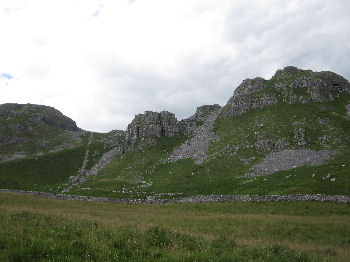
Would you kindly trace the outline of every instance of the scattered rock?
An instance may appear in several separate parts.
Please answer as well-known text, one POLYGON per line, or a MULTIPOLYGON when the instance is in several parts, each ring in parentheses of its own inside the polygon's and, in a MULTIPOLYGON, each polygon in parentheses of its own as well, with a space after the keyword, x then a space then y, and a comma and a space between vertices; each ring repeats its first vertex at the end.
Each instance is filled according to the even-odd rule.
POLYGON ((33 195, 53 199, 77 201, 87 201, 115 203, 120 203, 137 204, 141 203, 152 204, 181 203, 195 203, 218 202, 277 202, 284 201, 288 202, 303 201, 318 201, 322 202, 345 203, 350 203, 350 197, 343 195, 325 195, 321 194, 289 195, 269 195, 265 196, 251 195, 203 195, 184 197, 180 197, 168 199, 156 199, 152 197, 144 199, 120 199, 103 197, 81 196, 62 194, 55 194, 43 192, 18 190, 4 189, 0 189, 0 192, 6 192, 33 195))
POLYGON ((207 158, 207 152, 209 145, 212 140, 218 138, 213 131, 213 124, 216 119, 221 111, 221 107, 216 107, 216 110, 209 112, 208 111, 206 116, 202 115, 201 118, 203 120, 203 124, 199 126, 195 126, 193 129, 193 136, 188 140, 184 142, 181 146, 177 147, 165 161, 168 162, 174 162, 180 159, 191 158, 195 159, 195 164, 202 164, 207 158))
POLYGON ((300 149, 298 150, 283 150, 278 152, 274 152, 269 154, 259 163, 255 165, 251 168, 251 173, 245 175, 245 177, 249 177, 260 176, 274 173, 278 170, 283 171, 294 169, 294 168, 307 165, 316 166, 324 164, 328 160, 338 152, 334 150, 322 150, 318 151, 307 149, 300 149))
POLYGON ((306 131, 304 128, 300 128, 296 130, 294 130, 294 143, 295 141, 300 148, 304 148, 305 147, 307 143, 306 144, 305 137, 306 131))

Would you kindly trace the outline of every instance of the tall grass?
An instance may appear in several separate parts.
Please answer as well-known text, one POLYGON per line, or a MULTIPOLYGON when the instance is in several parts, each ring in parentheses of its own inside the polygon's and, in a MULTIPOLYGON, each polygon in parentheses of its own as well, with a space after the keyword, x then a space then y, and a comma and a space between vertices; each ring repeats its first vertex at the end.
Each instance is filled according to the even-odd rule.
POLYGON ((314 202, 300 203, 228 203, 149 205, 134 205, 52 200, 37 197, 5 193, 0 193, 0 261, 208 261, 345 261, 350 255, 350 242, 348 237, 350 233, 350 205, 314 202))

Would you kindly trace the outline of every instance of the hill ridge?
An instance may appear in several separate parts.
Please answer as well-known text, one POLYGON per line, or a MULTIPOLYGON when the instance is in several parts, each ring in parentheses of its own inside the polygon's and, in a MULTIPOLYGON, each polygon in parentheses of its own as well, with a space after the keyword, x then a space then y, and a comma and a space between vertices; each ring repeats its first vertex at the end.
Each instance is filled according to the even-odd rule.
POLYGON ((125 131, 115 130, 108 133, 87 132, 78 128, 74 131, 62 129, 62 125, 55 125, 53 121, 35 120, 36 126, 30 126, 32 115, 24 117, 16 116, 8 120, 7 116, 0 118, 3 124, 0 129, 0 138, 6 136, 15 137, 20 133, 12 132, 11 125, 25 126, 22 137, 27 143, 9 144, 0 148, 3 160, 19 153, 27 158, 0 163, 0 187, 7 188, 51 191, 55 193, 63 192, 80 195, 103 196, 115 198, 151 198, 183 197, 194 195, 220 194, 227 195, 236 194, 261 195, 278 194, 319 193, 331 195, 340 194, 350 195, 350 180, 347 174, 350 150, 350 85, 348 80, 332 72, 315 72, 289 66, 279 70, 268 81, 260 77, 245 80, 238 86, 225 106, 209 105, 198 107, 195 114, 189 118, 178 121, 173 113, 166 111, 159 112, 147 111, 136 115, 125 131), (84 167, 83 172, 79 172, 84 167))

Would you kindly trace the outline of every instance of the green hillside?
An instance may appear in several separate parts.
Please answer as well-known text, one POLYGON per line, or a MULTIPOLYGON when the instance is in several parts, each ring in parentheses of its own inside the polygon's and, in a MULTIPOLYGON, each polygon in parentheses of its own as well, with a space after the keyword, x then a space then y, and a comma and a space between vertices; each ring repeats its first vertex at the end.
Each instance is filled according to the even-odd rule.
POLYGON ((208 160, 200 165, 195 164, 193 159, 183 159, 169 163, 162 161, 167 158, 173 149, 189 137, 162 137, 157 144, 146 148, 141 151, 133 150, 116 159, 97 176, 90 179, 72 192, 76 194, 99 195, 114 197, 132 197, 136 198, 150 196, 158 198, 162 197, 183 196, 203 194, 299 194, 307 193, 319 194, 341 194, 350 195, 350 177, 348 172, 350 164, 350 119, 346 107, 350 103, 349 82, 335 73, 305 71, 291 68, 279 71, 271 80, 252 79, 242 83, 214 123, 214 131, 220 138, 211 142, 208 153, 208 160), (250 177, 245 175, 250 173, 253 166, 261 161, 270 153, 293 149, 293 152, 306 152, 312 155, 322 151, 329 152, 329 159, 319 165, 313 166, 307 164, 261 176, 250 177), (238 101, 238 111, 242 108, 247 108, 246 112, 230 115, 230 111, 235 105, 235 100, 238 101), (272 97, 273 104, 258 104, 265 97, 272 97), (255 109, 256 100, 258 105, 255 109))
POLYGON ((0 140, 2 144, 0 152, 3 161, 0 165, 0 188, 6 188, 58 192, 81 195, 104 196, 120 198, 168 198, 195 195, 222 194, 256 194, 260 195, 283 194, 311 194, 350 195, 350 177, 348 172, 350 164, 350 84, 346 79, 332 72, 315 72, 288 67, 279 71, 269 80, 258 78, 244 80, 223 108, 217 105, 199 107, 194 115, 178 122, 173 114, 165 111, 159 113, 147 111, 143 114, 138 114, 125 131, 114 131, 104 134, 83 131, 76 127, 75 122, 50 107, 27 105, 6 104, 0 106, 1 126, 0 140), (18 154, 23 154, 26 158, 10 160, 18 154))

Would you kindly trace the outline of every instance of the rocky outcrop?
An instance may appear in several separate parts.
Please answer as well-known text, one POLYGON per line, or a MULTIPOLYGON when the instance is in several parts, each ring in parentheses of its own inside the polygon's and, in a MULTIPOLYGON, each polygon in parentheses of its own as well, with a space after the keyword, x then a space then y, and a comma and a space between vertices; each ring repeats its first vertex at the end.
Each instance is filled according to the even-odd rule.
POLYGON ((137 114, 132 121, 128 126, 127 132, 126 139, 129 143, 133 143, 137 138, 142 137, 150 137, 148 136, 157 137, 166 136, 171 137, 179 135, 181 130, 178 125, 178 122, 174 114, 167 111, 163 111, 159 113, 157 112, 147 111, 143 114, 137 114))
POLYGON ((180 121, 179 124, 180 127, 182 132, 187 135, 193 135, 194 131, 200 126, 204 124, 208 119, 208 117, 214 112, 218 112, 216 111, 221 110, 221 107, 217 104, 213 104, 215 105, 205 105, 198 107, 194 115, 186 119, 180 121))
POLYGON ((221 111, 221 107, 217 105, 211 106, 204 106, 197 108, 196 114, 192 117, 188 119, 183 121, 183 123, 186 127, 187 133, 191 134, 192 137, 174 150, 171 154, 165 161, 169 162, 173 162, 179 160, 179 159, 192 158, 194 159, 196 164, 202 164, 207 158, 207 153, 209 145, 211 141, 217 138, 216 134, 213 131, 213 124, 216 119, 221 111))
POLYGON ((0 161, 8 161, 24 157, 22 155, 29 156, 42 154, 45 152, 53 152, 67 148, 71 148, 81 143, 81 137, 86 132, 78 128, 75 122, 71 119, 52 107, 40 105, 7 103, 0 105, 0 147, 0 161))
POLYGON ((283 69, 278 69, 274 75, 271 79, 274 80, 283 80, 288 79, 288 78, 304 71, 304 70, 299 69, 293 66, 287 66, 283 69))
MULTIPOLYGON (((11 118, 16 118, 20 117, 26 120, 26 124, 33 123, 41 123, 50 126, 54 126, 64 130, 75 131, 79 130, 76 124, 73 120, 66 116, 56 109, 52 107, 40 105, 26 104, 21 104, 9 103, 0 105, 0 119, 6 119, 11 120, 11 118)), ((22 125, 16 125, 17 131, 21 131, 20 129, 27 128, 22 125)))
POLYGON ((233 95, 229 100, 223 110, 222 117, 233 117, 241 115, 251 110, 267 107, 275 104, 279 101, 291 104, 298 103, 304 103, 314 102, 323 103, 333 101, 345 92, 350 93, 350 84, 348 80, 332 72, 313 72, 310 70, 302 70, 292 66, 288 66, 281 70, 277 70, 274 76, 269 80, 265 80, 261 78, 249 79, 244 80, 241 85, 237 87, 233 95))
POLYGON ((250 110, 263 108, 277 103, 277 99, 273 95, 269 93, 263 92, 267 87, 265 79, 259 78, 249 79, 244 80, 242 84, 236 89, 233 96, 229 100, 223 110, 223 117, 236 116, 242 115, 250 110))

